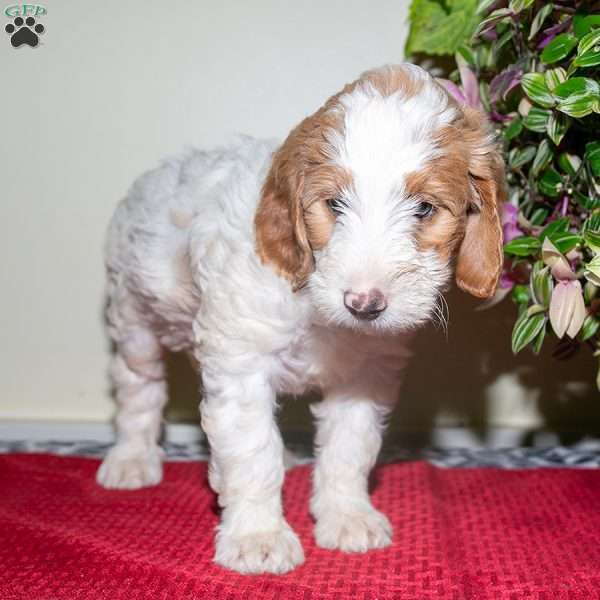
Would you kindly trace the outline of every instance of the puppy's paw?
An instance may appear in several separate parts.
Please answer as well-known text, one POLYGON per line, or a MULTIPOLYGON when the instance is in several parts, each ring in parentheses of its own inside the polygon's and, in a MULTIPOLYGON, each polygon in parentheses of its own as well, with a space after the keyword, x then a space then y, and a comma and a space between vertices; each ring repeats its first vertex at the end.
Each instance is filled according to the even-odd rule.
POLYGON ((371 549, 386 547, 391 544, 392 526, 384 514, 369 506, 368 508, 354 509, 345 513, 342 507, 338 510, 324 511, 317 520, 315 527, 315 536, 317 544, 321 547, 329 549, 339 549, 346 552, 365 552, 371 549))
POLYGON ((128 489, 135 489, 158 484, 162 478, 162 464, 163 450, 157 446, 150 448, 135 447, 117 444, 109 451, 98 470, 96 478, 97 482, 105 488, 128 489))
POLYGON ((215 561, 222 566, 242 573, 257 574, 266 572, 279 574, 287 572, 304 562, 304 554, 299 539, 287 523, 283 522, 275 531, 263 531, 237 536, 221 532, 217 535, 215 561))

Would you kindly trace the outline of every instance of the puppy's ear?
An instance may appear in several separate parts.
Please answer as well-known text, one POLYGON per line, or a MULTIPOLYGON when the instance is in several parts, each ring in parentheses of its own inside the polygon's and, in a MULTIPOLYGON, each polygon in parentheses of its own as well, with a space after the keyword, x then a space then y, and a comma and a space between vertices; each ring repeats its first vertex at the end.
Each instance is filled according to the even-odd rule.
POLYGON ((274 154, 271 168, 264 185, 255 218, 255 224, 257 251, 263 263, 271 264, 279 274, 288 279, 295 291, 304 285, 313 268, 313 257, 311 248, 307 238, 302 201, 302 193, 304 178, 299 168, 300 162, 293 152, 288 141, 274 154))
POLYGON ((503 263, 503 243, 501 221, 501 210, 506 195, 504 179, 504 168, 503 161, 494 143, 485 117, 480 112, 463 106, 465 134, 470 153, 469 164, 469 175, 471 180, 472 194, 471 203, 468 210, 465 236, 459 249, 456 267, 456 280, 459 287, 477 297, 489 298, 495 291, 503 263))

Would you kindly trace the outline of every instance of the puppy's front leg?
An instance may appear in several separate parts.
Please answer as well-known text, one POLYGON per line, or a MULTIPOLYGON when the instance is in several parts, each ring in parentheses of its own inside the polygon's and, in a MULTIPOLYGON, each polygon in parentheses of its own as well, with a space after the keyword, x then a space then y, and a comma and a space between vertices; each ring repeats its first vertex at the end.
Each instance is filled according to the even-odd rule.
POLYGON ((241 374, 234 376, 212 368, 205 363, 203 377, 205 397, 201 404, 202 426, 208 437, 211 448, 211 460, 209 472, 211 487, 217 492, 219 504, 223 510, 216 541, 215 561, 223 566, 244 573, 260 573, 264 572, 283 573, 303 562, 304 556, 299 539, 287 523, 282 513, 281 490, 284 474, 282 439, 274 419, 275 394, 262 374, 241 374))
POLYGON ((370 549, 385 547, 391 543, 392 528, 386 516, 372 506, 368 491, 368 477, 380 449, 384 420, 390 405, 375 402, 369 390, 348 388, 329 391, 321 403, 312 406, 312 411, 317 420, 316 451, 316 461, 314 469, 314 489, 311 501, 311 511, 316 520, 315 535, 318 546, 332 549, 336 548, 349 552, 364 552, 370 549))

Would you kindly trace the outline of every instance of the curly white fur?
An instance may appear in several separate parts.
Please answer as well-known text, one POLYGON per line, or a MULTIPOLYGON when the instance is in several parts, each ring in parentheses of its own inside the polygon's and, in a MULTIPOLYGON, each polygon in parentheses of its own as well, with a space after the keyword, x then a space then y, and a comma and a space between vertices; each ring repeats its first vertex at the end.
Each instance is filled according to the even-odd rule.
POLYGON ((162 350, 189 350, 201 366, 203 393, 201 408, 202 425, 211 444, 210 481, 223 510, 217 536, 215 561, 240 572, 285 572, 304 561, 301 545, 282 514, 281 488, 284 475, 283 444, 273 416, 278 392, 298 394, 309 388, 321 388, 325 399, 313 408, 318 427, 312 508, 317 543, 324 547, 360 552, 390 544, 391 524, 370 502, 366 483, 379 451, 385 418, 396 399, 401 371, 409 355, 407 344, 415 327, 430 318, 450 274, 450 265, 431 251, 420 251, 415 241, 414 199, 403 198, 402 178, 436 154, 430 136, 454 116, 454 109, 423 72, 405 66, 410 75, 427 81, 422 94, 405 102, 394 96, 385 98, 364 85, 342 97, 346 134, 332 134, 334 160, 354 174, 356 185, 347 195, 345 211, 326 246, 315 253, 315 269, 304 288, 294 293, 288 281, 259 259, 255 247, 254 215, 276 143, 242 137, 229 146, 209 152, 191 150, 139 178, 115 212, 107 238, 108 325, 117 349, 111 368, 119 406, 117 421, 118 440, 98 472, 98 482, 107 487, 132 488, 159 483, 161 476, 161 454, 157 441, 166 392, 162 350), (343 289, 383 288, 390 304, 379 320, 358 321, 343 307, 343 289))

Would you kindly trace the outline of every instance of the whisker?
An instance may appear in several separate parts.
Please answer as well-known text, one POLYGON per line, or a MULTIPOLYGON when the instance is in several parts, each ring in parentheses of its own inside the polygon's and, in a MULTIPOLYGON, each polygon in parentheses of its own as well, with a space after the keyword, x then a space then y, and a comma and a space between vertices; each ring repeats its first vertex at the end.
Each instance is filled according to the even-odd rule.
POLYGON ((411 263, 404 263, 392 274, 390 280, 394 281, 404 275, 413 272, 419 271, 421 268, 419 265, 411 263))
POLYGON ((448 339, 448 330, 449 312, 449 308, 447 302, 442 293, 438 292, 434 306, 434 316, 437 317, 437 324, 441 327, 445 335, 447 341, 448 339))

